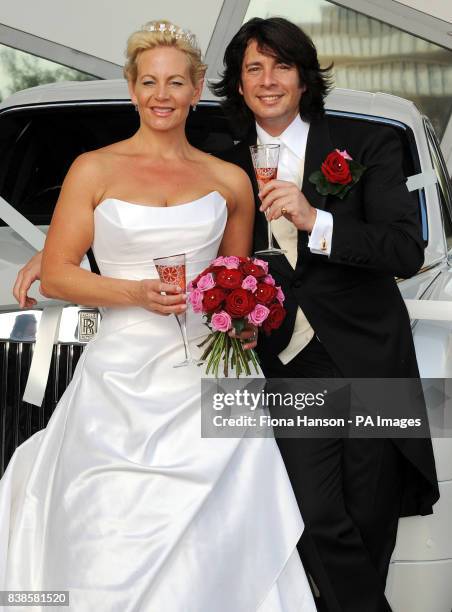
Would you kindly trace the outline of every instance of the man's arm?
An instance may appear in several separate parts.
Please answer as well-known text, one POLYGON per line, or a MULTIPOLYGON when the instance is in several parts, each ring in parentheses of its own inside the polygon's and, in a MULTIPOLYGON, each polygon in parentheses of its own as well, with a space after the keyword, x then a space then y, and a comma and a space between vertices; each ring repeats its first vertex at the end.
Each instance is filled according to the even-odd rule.
POLYGON ((338 263, 387 271, 393 275, 405 278, 414 275, 422 265, 424 258, 420 218, 417 201, 407 190, 405 177, 402 170, 402 149, 398 138, 391 129, 378 128, 362 162, 367 168, 362 178, 363 184, 362 216, 341 214, 333 211, 333 226, 331 250, 329 261, 338 263))

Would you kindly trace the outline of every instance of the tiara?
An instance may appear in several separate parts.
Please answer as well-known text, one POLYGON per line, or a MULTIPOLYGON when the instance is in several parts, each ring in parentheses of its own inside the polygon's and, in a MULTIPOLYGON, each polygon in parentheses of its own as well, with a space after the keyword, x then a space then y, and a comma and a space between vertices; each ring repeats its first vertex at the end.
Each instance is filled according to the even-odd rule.
POLYGON ((161 23, 154 22, 150 24, 146 24, 142 26, 141 30, 152 32, 167 33, 171 34, 174 38, 179 39, 183 39, 187 42, 192 46, 197 47, 196 37, 189 29, 184 29, 173 24, 167 25, 169 24, 161 23))

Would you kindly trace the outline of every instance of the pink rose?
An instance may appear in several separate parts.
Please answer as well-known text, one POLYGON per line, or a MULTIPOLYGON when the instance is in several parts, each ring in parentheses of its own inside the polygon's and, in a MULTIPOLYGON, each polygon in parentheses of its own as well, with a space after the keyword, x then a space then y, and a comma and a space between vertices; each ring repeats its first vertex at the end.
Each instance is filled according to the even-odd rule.
POLYGON ((284 293, 283 292, 280 286, 276 287, 277 291, 276 298, 279 302, 282 305, 285 299, 284 293))
POLYGON ((345 159, 348 160, 352 160, 352 158, 348 153, 346 150, 341 151, 338 149, 335 150, 345 159))
POLYGON ((222 256, 218 256, 211 264, 211 266, 221 266, 225 265, 225 258, 222 256))
POLYGON ((195 289, 189 293, 188 297, 190 302, 192 306, 192 308, 195 313, 199 313, 202 312, 203 308, 203 292, 198 289, 195 289))
POLYGON ((236 269, 239 267, 240 261, 238 257, 234 256, 228 256, 223 258, 223 265, 228 269, 236 269))
POLYGON ((260 326, 266 319, 270 311, 267 307, 262 304, 258 303, 255 307, 253 311, 247 316, 248 321, 253 325, 260 326))
POLYGON ((258 265, 263 268, 266 274, 268 274, 268 262, 261 260, 257 258, 253 258, 252 260, 255 265, 258 265))
POLYGON ((257 285, 257 280, 254 276, 250 275, 248 275, 242 282, 241 286, 243 289, 250 290, 254 293, 256 291, 257 285))
POLYGON ((215 313, 212 315, 211 322, 212 328, 217 331, 223 332, 227 332, 232 326, 232 321, 230 315, 224 311, 220 311, 219 313, 215 313))
POLYGON ((212 273, 207 273, 209 274, 204 275, 198 280, 197 284, 197 288, 202 291, 205 291, 211 289, 216 286, 215 285, 215 281, 213 276, 212 273))
POLYGON ((187 286, 187 291, 189 291, 189 292, 193 290, 194 289, 193 282, 194 281, 190 281, 187 286))
POLYGON ((275 286, 275 282, 274 278, 270 275, 266 275, 262 280, 263 283, 268 284, 272 286, 275 286))

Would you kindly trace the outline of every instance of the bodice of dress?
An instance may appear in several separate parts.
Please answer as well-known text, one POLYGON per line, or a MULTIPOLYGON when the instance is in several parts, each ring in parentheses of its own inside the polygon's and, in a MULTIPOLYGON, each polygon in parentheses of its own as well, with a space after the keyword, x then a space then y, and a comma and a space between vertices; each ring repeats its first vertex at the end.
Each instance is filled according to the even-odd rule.
POLYGON ((186 272, 187 282, 193 278, 216 257, 227 220, 227 208, 225 199, 219 192, 213 191, 198 199, 184 204, 164 207, 136 204, 113 198, 104 199, 95 210, 95 232, 93 244, 93 251, 102 275, 122 279, 138 280, 146 278, 159 278, 152 259, 183 253, 186 255, 186 272))

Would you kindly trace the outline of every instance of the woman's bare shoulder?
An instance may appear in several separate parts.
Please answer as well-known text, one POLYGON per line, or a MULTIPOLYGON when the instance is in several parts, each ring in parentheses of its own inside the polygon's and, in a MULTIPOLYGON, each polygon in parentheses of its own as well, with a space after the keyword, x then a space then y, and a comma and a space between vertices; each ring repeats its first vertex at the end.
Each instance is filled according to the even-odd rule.
POLYGON ((111 173, 112 169, 114 169, 122 156, 127 155, 127 148, 126 141, 120 141, 97 149, 83 153, 74 160, 70 168, 68 175, 80 178, 92 179, 99 178, 100 180, 111 173))

